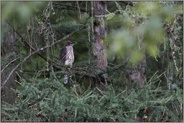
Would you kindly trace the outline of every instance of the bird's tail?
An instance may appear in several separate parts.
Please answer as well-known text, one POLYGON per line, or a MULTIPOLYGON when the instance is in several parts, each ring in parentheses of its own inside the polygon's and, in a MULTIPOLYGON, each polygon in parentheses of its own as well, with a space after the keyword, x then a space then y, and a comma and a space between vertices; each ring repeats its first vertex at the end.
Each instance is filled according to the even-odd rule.
POLYGON ((68 82, 68 75, 65 74, 64 77, 64 84, 67 84, 68 82))

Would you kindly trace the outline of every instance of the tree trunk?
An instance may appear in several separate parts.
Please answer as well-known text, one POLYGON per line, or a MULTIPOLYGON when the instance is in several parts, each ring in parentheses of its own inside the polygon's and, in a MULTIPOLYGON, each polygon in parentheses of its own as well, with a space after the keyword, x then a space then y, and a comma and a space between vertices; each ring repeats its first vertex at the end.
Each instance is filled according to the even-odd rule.
MULTIPOLYGON (((92 33, 93 31, 93 35, 92 37, 93 41, 92 48, 93 54, 93 58, 95 62, 95 66, 97 71, 96 72, 98 73, 106 71, 107 63, 106 48, 104 43, 103 40, 106 37, 107 33, 106 28, 106 24, 104 20, 103 16, 106 12, 107 6, 105 2, 101 1, 95 1, 93 5, 94 11, 93 10, 94 23, 92 33)), ((103 77, 106 78, 107 76, 107 74, 104 74, 103 77)))
MULTIPOLYGON (((1 50, 1 56, 3 60, 2 59, 1 70, 1 86, 7 78, 13 68, 16 66, 17 61, 18 60, 14 61, 16 59, 16 55, 15 51, 16 49, 15 45, 16 41, 16 34, 9 28, 11 28, 7 23, 4 27, 5 32, 3 34, 1 50), (6 68, 6 69, 3 68, 7 67, 6 68), (12 62, 13 61, 15 62, 12 62)), ((17 85, 15 81, 16 78, 17 80, 17 77, 15 73, 13 73, 9 80, 3 87, 1 90, 1 94, 2 100, 3 101, 10 103, 14 103, 16 96, 15 92, 12 89, 12 88, 15 89, 17 85)))
POLYGON ((95 74, 97 75, 102 72, 104 74, 97 76, 97 77, 93 84, 95 84, 95 87, 99 88, 101 90, 105 90, 105 87, 103 83, 100 82, 104 81, 107 82, 106 80, 108 75, 104 72, 106 72, 107 64, 106 47, 103 41, 107 34, 106 28, 106 24, 104 20, 103 16, 106 12, 107 6, 105 2, 101 1, 96 1, 92 2, 92 15, 94 18, 94 22, 92 26, 92 43, 93 59, 94 63, 93 65, 95 68, 95 74))

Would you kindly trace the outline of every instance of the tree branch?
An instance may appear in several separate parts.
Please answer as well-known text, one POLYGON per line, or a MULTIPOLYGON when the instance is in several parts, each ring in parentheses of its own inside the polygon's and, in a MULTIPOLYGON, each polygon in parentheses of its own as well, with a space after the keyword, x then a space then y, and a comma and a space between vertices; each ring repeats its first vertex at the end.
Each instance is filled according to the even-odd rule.
MULTIPOLYGON (((24 43, 26 47, 27 46, 29 49, 30 47, 32 51, 35 51, 35 49, 27 42, 26 41, 18 31, 16 30, 15 29, 13 26, 10 26, 12 25, 7 22, 8 24, 13 30, 21 39, 24 43)), ((46 61, 48 60, 40 54, 41 53, 36 54, 38 55, 46 61)))
POLYGON ((27 60, 34 55, 40 53, 38 52, 44 51, 44 50, 53 46, 61 42, 62 41, 66 40, 68 38, 80 30, 84 29, 86 26, 85 24, 84 26, 83 26, 76 30, 67 35, 61 39, 55 42, 54 42, 50 45, 46 45, 46 46, 39 49, 33 52, 29 55, 23 59, 23 61, 16 65, 12 70, 5 81, 4 82, 1 87, 1 90, 3 88, 10 78, 11 76, 18 67, 27 60))
MULTIPOLYGON (((66 7, 72 10, 77 10, 78 8, 77 7, 64 4, 60 3, 59 4, 55 3, 54 6, 55 8, 62 9, 61 7, 64 6, 63 8, 64 10, 65 8, 64 7, 66 7)), ((85 12, 90 12, 85 10, 86 9, 80 8, 80 11, 85 12)))
MULTIPOLYGON (((21 39, 22 40, 26 47, 31 48, 31 49, 34 53, 35 50, 34 47, 33 47, 27 42, 26 41, 23 37, 11 24, 7 22, 7 23, 13 30, 21 39)), ((47 59, 39 53, 36 54, 41 57, 43 60, 47 61, 48 60, 49 62, 56 63, 51 60, 52 59, 47 59)), ((59 65, 55 66, 57 65, 53 65, 54 68, 59 69, 59 67, 56 67, 59 65)))
POLYGON ((15 59, 9 62, 1 71, 1 73, 12 63, 13 63, 18 59, 20 58, 15 58, 15 59))

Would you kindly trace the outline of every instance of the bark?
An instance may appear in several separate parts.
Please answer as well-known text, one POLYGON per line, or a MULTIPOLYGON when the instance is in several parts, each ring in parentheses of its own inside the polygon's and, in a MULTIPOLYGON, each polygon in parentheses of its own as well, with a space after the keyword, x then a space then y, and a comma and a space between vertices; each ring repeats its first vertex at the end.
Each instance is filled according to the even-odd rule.
MULTIPOLYGON (((92 30, 93 34, 93 45, 92 49, 93 53, 93 58, 95 62, 95 64, 94 66, 96 67, 97 73, 104 71, 106 71, 107 64, 106 47, 103 41, 104 37, 105 38, 107 34, 106 28, 106 24, 104 19, 103 16, 106 12, 107 6, 105 2, 99 1, 95 1, 93 7, 94 8, 93 15, 94 19, 93 32, 92 30)), ((107 75, 107 74, 103 74, 103 75, 106 79, 107 75)))
POLYGON ((107 66, 107 62, 106 49, 105 45, 103 41, 107 34, 106 28, 106 24, 104 19, 103 16, 106 12, 107 8, 106 2, 102 1, 96 1, 92 2, 92 13, 91 11, 93 18, 94 16, 94 22, 92 26, 92 39, 93 43, 92 43, 93 61, 94 61, 93 64, 95 71, 95 72, 98 76, 95 79, 93 84, 95 84, 96 88, 100 89, 101 90, 105 90, 105 86, 101 82, 105 80, 106 84, 107 82, 107 77, 108 75, 106 71, 107 66), (98 74, 101 73, 105 73, 101 75, 98 74), (100 77, 100 81, 99 79, 100 77))
MULTIPOLYGON (((1 69, 2 67, 1 76, 1 86, 11 71, 16 65, 18 61, 15 51, 16 51, 16 44, 15 46, 16 41, 16 37, 17 37, 15 33, 11 30, 8 24, 7 23, 4 27, 3 31, 6 31, 3 34, 3 38, 2 42, 1 51, 3 51, 3 53, 1 53, 2 60, 1 69)), ((15 89, 17 87, 17 83, 14 81, 18 79, 15 73, 16 72, 14 72, 8 81, 6 85, 1 91, 2 102, 3 101, 10 103, 14 103, 16 96, 15 92, 12 90, 15 89)))

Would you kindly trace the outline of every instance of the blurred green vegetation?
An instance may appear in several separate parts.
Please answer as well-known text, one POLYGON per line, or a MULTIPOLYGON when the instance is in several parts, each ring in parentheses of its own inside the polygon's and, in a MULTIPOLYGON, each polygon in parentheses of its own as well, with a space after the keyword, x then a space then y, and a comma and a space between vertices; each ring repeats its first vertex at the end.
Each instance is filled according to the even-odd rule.
POLYGON ((160 51, 158 47, 164 42, 165 38, 167 38, 165 34, 164 33, 164 25, 166 24, 170 24, 174 21, 176 13, 177 14, 183 13, 182 12, 182 5, 177 6, 175 5, 170 5, 161 4, 158 2, 137 2, 134 7, 126 6, 125 12, 124 10, 117 10, 113 13, 110 13, 106 16, 109 28, 110 28, 110 33, 105 40, 108 47, 108 55, 110 59, 116 54, 122 59, 126 57, 128 55, 124 55, 127 54, 132 55, 134 59, 131 59, 131 62, 135 64, 136 63, 140 61, 145 54, 149 56, 155 57, 159 55, 160 51))
POLYGON ((38 0, 38 2, 22 1, 23 2, 17 1, 3 1, 1 2, 2 8, 2 22, 4 22, 8 20, 11 21, 15 21, 20 23, 21 22, 27 22, 32 18, 35 13, 35 12, 39 12, 40 11, 39 8, 40 7, 44 5, 44 2, 39 2, 38 0))
POLYGON ((14 81, 20 85, 15 90, 17 97, 13 105, 3 102, 2 109, 2 121, 19 121, 40 122, 79 121, 88 122, 92 121, 99 122, 107 121, 118 122, 127 122, 142 121, 153 122, 170 121, 174 122, 178 121, 182 121, 183 89, 183 2, 176 2, 172 1, 162 2, 133 2, 133 6, 122 4, 122 1, 112 2, 105 2, 111 11, 104 15, 104 18, 107 23, 107 29, 108 33, 104 40, 107 49, 108 65, 108 81, 112 84, 104 84, 106 89, 102 89, 98 86, 94 87, 99 78, 94 71, 94 66, 90 65, 92 40, 91 35, 92 23, 93 17, 91 17, 91 2, 85 1, 78 1, 79 9, 76 2, 67 1, 43 2, 8 2, 2 1, 2 25, 3 23, 2 34, 3 38, 2 43, 1 50, 10 48, 4 43, 6 37, 3 34, 8 31, 5 27, 6 21, 10 25, 13 33, 15 34, 19 33, 22 37, 16 37, 16 49, 14 53, 2 55, 2 63, 3 67, 10 62, 8 59, 13 56, 20 57, 19 62, 36 50, 61 39, 68 34, 87 23, 88 28, 81 30, 68 38, 76 44, 74 46, 75 60, 73 67, 70 71, 71 76, 70 81, 72 82, 68 85, 63 85, 63 73, 66 69, 60 63, 59 57, 60 49, 65 45, 64 41, 42 52, 38 55, 33 56, 25 62, 17 69, 16 73, 19 79, 14 81), (138 64, 142 59, 146 59, 146 72, 145 74, 147 81, 146 85, 141 89, 137 89, 127 78, 126 69, 133 64, 138 64), (176 92, 172 87, 173 82, 177 84, 176 92), (148 114, 143 113, 146 106, 148 109, 148 114), (125 64, 127 59, 130 59, 131 63, 125 64), (34 50, 25 44, 27 43, 34 48, 34 50), (142 118, 146 115, 148 119, 135 119, 142 118), (163 111, 165 117, 162 121, 163 111), (94 74, 96 78, 89 76, 94 74), (59 69, 53 68, 55 66, 59 67, 59 69), (169 79, 173 76, 173 80, 169 79))

